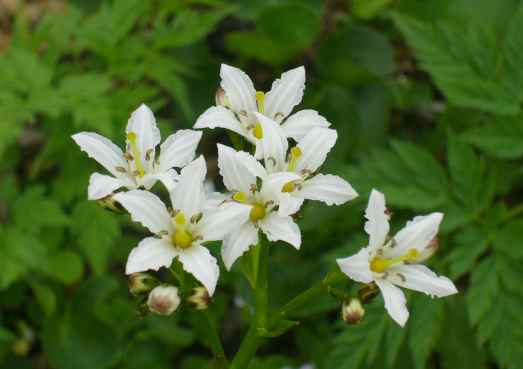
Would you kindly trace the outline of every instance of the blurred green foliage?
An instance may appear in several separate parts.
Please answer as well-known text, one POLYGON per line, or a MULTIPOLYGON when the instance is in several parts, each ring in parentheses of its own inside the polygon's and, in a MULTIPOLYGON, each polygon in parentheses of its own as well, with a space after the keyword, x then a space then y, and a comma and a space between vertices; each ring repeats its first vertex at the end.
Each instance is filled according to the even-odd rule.
MULTIPOLYGON (((317 369, 395 368, 523 368, 523 266, 523 120, 521 110, 523 95, 523 2, 516 0, 374 0, 332 1, 310 0, 227 1, 213 0, 145 1, 141 0, 87 1, 75 0, 47 10, 44 2, 21 2, 10 14, 0 0, 0 28, 9 45, 0 52, 0 343, 0 368, 117 369, 200 369, 208 364, 206 333, 192 329, 193 313, 184 307, 172 318, 140 317, 126 287, 123 267, 127 254, 143 234, 127 217, 114 215, 85 199, 88 177, 97 167, 75 146, 69 135, 82 130, 96 131, 122 143, 127 116, 143 101, 153 107, 163 131, 191 127, 199 113, 212 104, 221 61, 247 69, 261 90, 286 69, 303 63, 307 69, 307 89, 303 105, 320 110, 339 132, 338 145, 329 156, 328 167, 346 177, 362 195, 360 201, 336 208, 311 203, 303 209, 301 222, 304 243, 299 253, 289 247, 275 247, 271 262, 271 303, 276 307, 320 278, 333 264, 336 256, 347 256, 365 244, 362 213, 367 194, 373 186, 384 192, 393 211, 395 229, 415 214, 438 210, 445 212, 439 251, 432 262, 438 272, 453 277, 461 294, 441 301, 410 294, 411 319, 402 330, 386 316, 380 298, 369 307, 362 325, 346 327, 339 318, 339 305, 327 296, 300 312, 306 323, 266 345, 250 368, 276 369, 314 363, 317 369)), ((222 273, 219 290, 211 311, 221 326, 226 352, 234 353, 245 330, 251 295, 238 267, 230 273, 222 273)), ((216 158, 215 141, 227 141, 225 132, 207 131, 199 148, 211 164, 216 158)))

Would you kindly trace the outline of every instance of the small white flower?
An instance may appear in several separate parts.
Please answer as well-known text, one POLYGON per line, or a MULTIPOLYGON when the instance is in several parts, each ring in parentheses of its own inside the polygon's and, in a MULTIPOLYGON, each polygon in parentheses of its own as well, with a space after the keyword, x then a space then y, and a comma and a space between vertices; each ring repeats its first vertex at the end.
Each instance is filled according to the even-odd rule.
POLYGON ((340 205, 357 197, 357 193, 350 184, 339 176, 332 175, 316 174, 318 170, 337 141, 337 132, 333 129, 316 127, 309 131, 288 153, 288 143, 281 127, 275 122, 261 114, 255 113, 258 118, 267 137, 262 141, 265 166, 270 173, 282 171, 297 173, 300 179, 285 183, 280 201, 279 212, 282 216, 296 213, 306 199, 320 201, 330 205, 340 205))
POLYGON ((365 213, 367 220, 365 224, 365 230, 369 237, 369 244, 353 256, 336 260, 341 270, 349 277, 354 280, 363 283, 375 282, 381 291, 385 302, 385 307, 390 315, 399 325, 404 326, 409 316, 404 295, 398 286, 425 293, 431 296, 443 297, 457 293, 455 285, 446 277, 438 276, 427 267, 419 264, 431 251, 426 249, 432 247, 431 242, 436 236, 443 217, 443 213, 433 213, 423 216, 417 216, 393 237, 388 240, 389 224, 389 216, 386 208, 384 195, 374 189, 370 196, 369 203, 365 213))
POLYGON ((88 196, 89 200, 97 200, 105 197, 122 187, 129 189, 145 188, 150 189, 159 179, 170 191, 174 186, 177 174, 173 167, 182 167, 194 159, 196 148, 201 138, 201 132, 190 130, 180 130, 166 139, 160 146, 160 154, 156 158, 156 149, 161 139, 160 132, 156 125, 156 121, 152 112, 146 105, 142 104, 130 117, 126 131, 126 150, 125 155, 120 148, 108 139, 98 134, 90 132, 84 132, 73 135, 72 137, 82 150, 108 170, 112 176, 95 173, 90 177, 88 196))
POLYGON ((305 85, 305 68, 301 66, 283 73, 280 78, 273 82, 271 90, 267 93, 256 91, 252 81, 246 73, 239 69, 222 63, 220 72, 221 82, 221 88, 218 92, 216 98, 217 105, 208 109, 200 116, 195 124, 194 128, 212 128, 219 127, 231 130, 241 135, 256 146, 256 158, 261 158, 263 154, 260 142, 265 136, 258 119, 254 113, 258 112, 282 125, 285 136, 298 140, 315 127, 327 127, 331 124, 315 110, 301 110, 289 116, 295 106, 301 102, 305 85))
POLYGON ((276 210, 284 183, 300 179, 296 173, 282 172, 269 174, 263 166, 252 156, 246 152, 238 151, 218 143, 218 164, 225 186, 231 193, 228 203, 246 204, 250 210, 249 214, 243 222, 235 224, 235 230, 224 239, 222 247, 222 257, 226 268, 230 269, 233 264, 249 247, 258 243, 258 229, 262 230, 270 241, 282 240, 299 249, 301 242, 301 234, 299 228, 289 215, 280 215, 276 210))
POLYGON ((178 293, 178 289, 173 286, 157 286, 150 292, 148 297, 147 304, 150 311, 160 315, 164 315, 166 316, 170 315, 177 309, 180 304, 181 300, 178 293))
POLYGON ((116 194, 115 198, 130 214, 133 220, 140 223, 149 229, 156 236, 146 238, 135 248, 130 253, 126 267, 126 274, 134 273, 148 270, 157 270, 162 267, 169 267, 175 257, 179 259, 185 271, 192 274, 208 291, 210 295, 214 293, 219 274, 219 268, 216 260, 202 243, 208 241, 222 240, 225 236, 248 218, 251 210, 249 206, 233 202, 227 203, 217 206, 215 199, 207 199, 204 189, 204 182, 206 174, 206 165, 203 157, 200 157, 182 169, 178 182, 171 195, 173 210, 172 215, 167 209, 163 202, 155 195, 147 191, 135 190, 116 194))

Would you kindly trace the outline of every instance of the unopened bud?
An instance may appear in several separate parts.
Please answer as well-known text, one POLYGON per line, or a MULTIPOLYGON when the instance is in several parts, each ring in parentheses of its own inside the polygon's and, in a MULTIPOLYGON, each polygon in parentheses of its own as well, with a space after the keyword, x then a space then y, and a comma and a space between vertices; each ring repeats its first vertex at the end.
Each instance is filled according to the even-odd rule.
POLYGON ((104 208, 111 211, 118 213, 124 213, 125 209, 118 202, 114 200, 113 194, 111 194, 101 199, 97 200, 98 204, 104 208))
POLYGON ((211 300, 210 296, 207 290, 203 287, 197 287, 193 289, 193 293, 192 294, 187 300, 191 306, 197 310, 203 310, 207 309, 208 305, 210 304, 211 300))
POLYGON ((348 301, 344 301, 342 308, 342 317, 345 322, 350 325, 354 325, 359 323, 362 319, 365 313, 365 311, 359 299, 357 298, 352 298, 348 301))
POLYGON ((217 106, 229 107, 228 106, 228 99, 226 95, 225 90, 220 87, 220 88, 217 89, 215 96, 215 101, 217 106))
POLYGON ((172 314, 179 306, 181 301, 178 293, 178 289, 173 286, 156 286, 150 293, 148 298, 147 305, 150 311, 157 314, 167 316, 172 314))
POLYGON ((134 273, 129 275, 128 280, 129 291, 135 296, 147 293, 151 290, 158 285, 157 279, 150 275, 146 273, 134 273))

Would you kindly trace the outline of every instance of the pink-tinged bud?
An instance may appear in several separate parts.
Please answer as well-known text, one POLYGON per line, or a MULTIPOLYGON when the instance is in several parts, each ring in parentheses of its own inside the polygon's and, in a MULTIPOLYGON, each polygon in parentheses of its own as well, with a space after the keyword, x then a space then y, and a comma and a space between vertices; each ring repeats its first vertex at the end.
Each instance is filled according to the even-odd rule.
POLYGON ((158 280, 154 277, 146 273, 134 273, 129 275, 128 280, 129 291, 135 296, 147 293, 151 290, 158 285, 158 280))
POLYGON ((215 101, 217 106, 229 107, 228 106, 229 104, 228 99, 224 90, 221 87, 217 89, 215 96, 215 101))
POLYGON ((193 293, 192 294, 187 300, 192 307, 197 310, 206 310, 211 301, 210 295, 209 294, 207 290, 203 287, 197 287, 193 289, 193 293))
POLYGON ((364 317, 365 311, 359 299, 357 298, 352 298, 348 301, 345 301, 342 306, 342 317, 345 322, 350 325, 354 325, 359 323, 362 319, 364 317))
POLYGON ((167 316, 172 314, 179 306, 181 301, 178 293, 178 289, 173 286, 156 286, 150 293, 148 298, 147 305, 150 311, 157 314, 167 316))

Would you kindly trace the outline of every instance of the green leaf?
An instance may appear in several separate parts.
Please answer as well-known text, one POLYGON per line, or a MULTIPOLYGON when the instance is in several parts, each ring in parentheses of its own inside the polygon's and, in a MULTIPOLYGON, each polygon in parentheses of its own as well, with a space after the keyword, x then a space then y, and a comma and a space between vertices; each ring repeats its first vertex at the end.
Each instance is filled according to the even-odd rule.
POLYGON ((56 309, 57 299, 53 289, 48 286, 41 283, 32 283, 31 286, 37 302, 39 303, 46 317, 52 316, 56 309))
POLYGON ((423 369, 426 367, 426 361, 429 355, 433 350, 442 331, 442 324, 444 316, 443 301, 438 299, 432 299, 426 296, 415 295, 410 314, 410 318, 408 323, 409 333, 408 341, 416 368, 423 369))
POLYGON ((494 262, 491 258, 487 258, 480 263, 473 271, 471 277, 471 286, 467 294, 468 309, 471 323, 475 325, 484 317, 488 314, 492 307, 499 289, 499 279, 495 272, 494 262))
POLYGON ((44 188, 39 186, 34 186, 27 189, 13 204, 13 221, 19 228, 35 234, 43 227, 53 227, 63 226, 69 224, 69 220, 61 208, 59 204, 51 200, 46 197, 44 188))
POLYGON ((473 127, 462 134, 462 138, 468 142, 474 145, 488 154, 501 159, 516 159, 523 156, 523 116, 518 116, 514 118, 493 117, 490 121, 485 124, 473 127))
POLYGON ((266 7, 259 15, 257 23, 257 29, 275 43, 294 51, 304 49, 308 47, 313 43, 320 31, 321 21, 320 15, 312 9, 308 7, 296 4, 279 4, 266 7))
POLYGON ((406 14, 394 13, 394 21, 414 49, 422 67, 430 73, 438 86, 452 103, 460 106, 469 107, 504 115, 515 115, 519 113, 523 95, 523 91, 520 87, 523 83, 523 72, 520 67, 523 62, 523 37, 520 31, 520 25, 523 20, 523 6, 521 4, 506 23, 506 28, 498 34, 492 25, 481 24, 460 19, 437 19, 433 21, 416 19, 406 14))
POLYGON ((382 10, 393 1, 391 0, 354 0, 351 2, 352 6, 352 11, 355 16, 366 20, 375 17, 382 10))
POLYGON ((286 60, 288 60, 292 54, 292 51, 284 46, 276 43, 267 36, 258 32, 246 31, 237 31, 229 33, 226 37, 226 44, 228 49, 233 52, 248 58, 252 58, 269 64, 278 65, 284 64, 286 60), (256 48, 252 46, 256 44, 256 48))
POLYGON ((501 229, 496 235, 494 242, 494 247, 497 252, 504 253, 508 257, 519 261, 523 261, 523 219, 518 219, 511 222, 501 229))
POLYGON ((85 201, 77 204, 73 211, 72 217, 73 221, 71 230, 77 242, 77 244, 86 256, 93 270, 96 275, 102 274, 107 268, 109 261, 110 253, 115 241, 120 235, 120 229, 115 215, 99 207, 96 203, 85 201))
POLYGON ((82 277, 84 268, 81 257, 75 252, 68 250, 63 250, 49 256, 47 261, 47 265, 44 266, 44 269, 47 274, 63 284, 71 284, 77 282, 82 277))
POLYGON ((486 251, 488 244, 488 234, 478 226, 475 225, 466 227, 462 232, 459 232, 453 240, 451 248, 448 253, 446 259, 450 264, 450 274, 452 278, 459 278, 476 267, 476 263, 479 257, 486 251))

